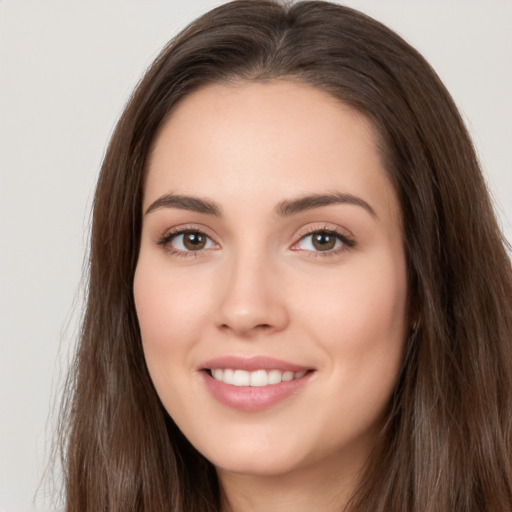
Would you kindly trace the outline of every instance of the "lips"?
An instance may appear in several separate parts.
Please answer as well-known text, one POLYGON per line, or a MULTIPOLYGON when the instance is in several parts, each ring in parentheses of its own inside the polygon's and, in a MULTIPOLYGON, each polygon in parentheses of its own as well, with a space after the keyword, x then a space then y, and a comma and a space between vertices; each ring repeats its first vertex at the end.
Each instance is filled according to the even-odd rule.
POLYGON ((314 372, 315 369, 273 358, 263 357, 244 358, 229 356, 205 362, 200 368, 204 383, 214 398, 222 404, 234 409, 245 411, 259 411, 272 406, 296 393, 305 386, 314 372))

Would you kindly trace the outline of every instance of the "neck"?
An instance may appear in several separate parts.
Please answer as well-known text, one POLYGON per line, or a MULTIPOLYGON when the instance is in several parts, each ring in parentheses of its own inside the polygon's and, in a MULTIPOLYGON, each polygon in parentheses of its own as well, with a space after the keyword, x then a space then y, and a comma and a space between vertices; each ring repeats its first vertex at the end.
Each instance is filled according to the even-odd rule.
POLYGON ((247 475, 218 470, 222 491, 222 512, 310 512, 316 510, 321 510, 325 512, 339 512, 344 510, 359 481, 360 473, 360 467, 345 468, 341 472, 338 459, 331 464, 324 464, 321 469, 310 467, 282 475, 247 475))

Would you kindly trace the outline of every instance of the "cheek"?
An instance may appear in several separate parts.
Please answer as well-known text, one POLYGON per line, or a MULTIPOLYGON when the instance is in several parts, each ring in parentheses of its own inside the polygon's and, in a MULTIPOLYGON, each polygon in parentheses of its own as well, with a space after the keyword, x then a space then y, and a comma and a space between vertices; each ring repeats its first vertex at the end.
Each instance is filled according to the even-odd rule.
POLYGON ((136 311, 140 329, 144 354, 148 370, 158 395, 166 410, 173 416, 176 411, 183 410, 186 404, 193 400, 192 391, 187 383, 187 378, 193 366, 190 360, 190 354, 201 326, 201 310, 204 306, 200 302, 198 283, 190 279, 184 280, 173 274, 165 263, 154 257, 149 257, 142 252, 135 272, 133 289, 136 311))
POLYGON ((388 393, 393 386, 399 369, 407 327, 407 286, 405 262, 401 259, 387 258, 373 258, 368 264, 362 263, 333 274, 325 287, 311 287, 310 292, 301 296, 307 296, 307 300, 302 300, 300 306, 303 320, 302 329, 315 339, 328 356, 333 373, 343 377, 345 385, 360 386, 361 392, 369 387, 383 389, 388 393))
POLYGON ((341 425, 349 438, 367 432, 375 433, 380 427, 397 379, 402 358, 406 329, 407 287, 405 275, 405 266, 374 265, 357 272, 352 268, 353 272, 332 279, 329 294, 317 294, 308 301, 308 322, 303 324, 302 330, 308 330, 309 338, 315 339, 325 355, 324 375, 329 384, 323 400, 329 404, 328 417, 323 424, 323 435, 326 442, 337 442, 341 425))
POLYGON ((145 345, 150 345, 158 350, 175 349, 192 337, 194 333, 199 327, 205 311, 209 308, 207 291, 208 283, 200 276, 193 273, 181 273, 171 272, 157 261, 140 259, 136 270, 134 281, 134 295, 136 310, 143 341, 145 345))
POLYGON ((317 324, 327 329, 331 328, 342 337, 345 332, 356 346, 368 336, 375 341, 402 335, 405 327, 407 303, 407 284, 405 258, 400 254, 396 255, 387 250, 381 253, 371 254, 346 267, 332 272, 328 279, 323 280, 322 286, 310 286, 311 293, 301 305, 305 310, 316 304, 316 313, 309 316, 323 319, 317 324), (381 336, 374 337, 377 331, 381 336))
POLYGON ((170 272, 168 266, 155 258, 141 256, 134 276, 134 299, 147 367, 156 389, 162 401, 169 411, 177 398, 172 390, 179 388, 183 390, 182 399, 187 393, 187 387, 180 384, 194 368, 192 358, 196 344, 205 325, 205 318, 210 307, 206 299, 212 295, 206 292, 208 281, 202 276, 194 277, 194 273, 182 273, 170 272))

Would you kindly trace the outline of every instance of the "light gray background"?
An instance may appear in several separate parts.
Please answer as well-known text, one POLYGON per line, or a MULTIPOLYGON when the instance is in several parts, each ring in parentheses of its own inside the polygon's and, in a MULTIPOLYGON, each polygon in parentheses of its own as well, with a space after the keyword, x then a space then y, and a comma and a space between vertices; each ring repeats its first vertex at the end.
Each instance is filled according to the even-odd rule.
MULTIPOLYGON (((70 348, 75 340, 80 307, 72 302, 80 304, 79 283, 87 238, 89 213, 94 185, 107 140, 134 84, 167 40, 193 18, 220 2, 208 0, 150 1, 0 0, 0 301, 0 512, 34 511, 33 495, 45 466, 53 425, 50 417, 52 397, 57 396, 70 348)), ((352 0, 344 3, 365 11, 396 30, 426 56, 451 91, 470 128, 508 239, 512 239, 512 98, 512 30, 512 0, 352 0)), ((42 486, 37 503, 42 503, 47 490, 42 486)), ((48 503, 37 508, 50 510, 48 503)))

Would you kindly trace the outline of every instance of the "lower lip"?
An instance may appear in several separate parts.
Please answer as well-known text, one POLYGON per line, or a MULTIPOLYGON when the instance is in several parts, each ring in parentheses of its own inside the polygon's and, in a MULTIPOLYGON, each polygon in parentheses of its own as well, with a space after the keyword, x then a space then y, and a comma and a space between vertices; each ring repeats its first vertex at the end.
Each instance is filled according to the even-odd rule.
POLYGON ((270 407, 278 403, 301 390, 310 379, 313 372, 308 372, 303 377, 293 380, 265 386, 236 386, 224 383, 215 379, 206 371, 202 371, 201 373, 206 386, 215 398, 221 403, 231 408, 243 411, 259 411, 270 407))

